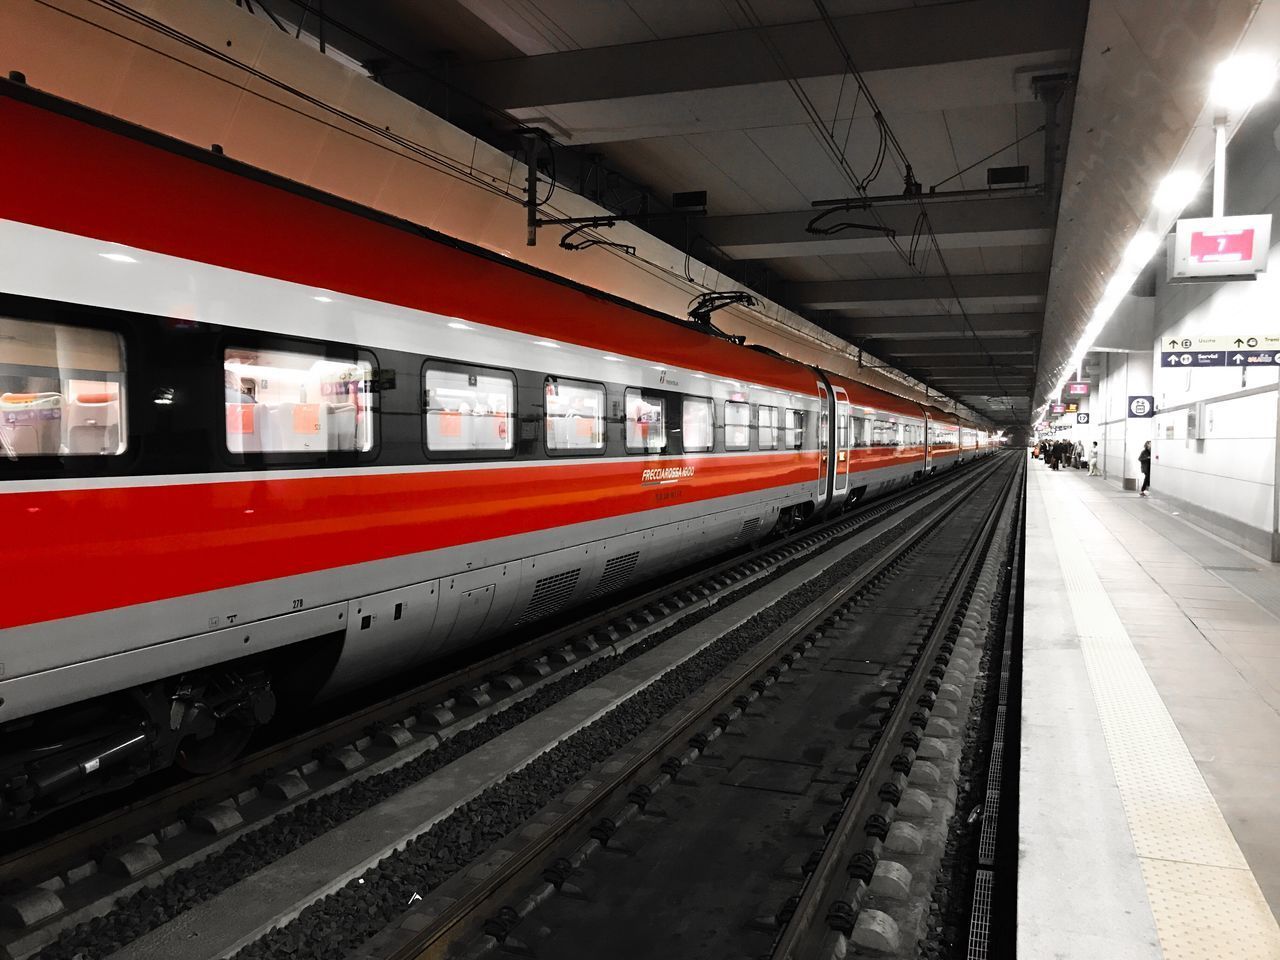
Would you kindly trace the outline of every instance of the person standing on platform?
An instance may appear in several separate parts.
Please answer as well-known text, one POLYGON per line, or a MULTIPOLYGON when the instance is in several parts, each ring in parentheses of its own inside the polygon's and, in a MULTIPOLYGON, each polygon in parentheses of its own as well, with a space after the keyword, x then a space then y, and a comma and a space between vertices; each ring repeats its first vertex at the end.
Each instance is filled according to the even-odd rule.
POLYGON ((1140 497, 1146 497, 1150 484, 1151 462, 1151 441, 1146 441, 1143 449, 1139 456, 1139 462, 1141 470, 1143 474, 1143 481, 1140 492, 1140 497))
POLYGON ((1098 463, 1099 455, 1098 444, 1095 440, 1092 444, 1089 457, 1089 476, 1101 476, 1100 472, 1098 468, 1098 463))

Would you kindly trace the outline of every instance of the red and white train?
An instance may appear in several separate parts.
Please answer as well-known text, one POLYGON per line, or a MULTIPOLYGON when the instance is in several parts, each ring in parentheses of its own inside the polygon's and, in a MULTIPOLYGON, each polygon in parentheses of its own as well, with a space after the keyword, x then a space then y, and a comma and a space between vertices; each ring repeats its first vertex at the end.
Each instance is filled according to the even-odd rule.
POLYGON ((272 713, 403 671, 575 604, 990 451, 985 429, 836 375, 730 342, 407 224, 6 82, 0 90, 0 398, 0 506, 7 550, 0 607, 0 822, 12 823, 175 762, 198 771, 225 762, 272 713))

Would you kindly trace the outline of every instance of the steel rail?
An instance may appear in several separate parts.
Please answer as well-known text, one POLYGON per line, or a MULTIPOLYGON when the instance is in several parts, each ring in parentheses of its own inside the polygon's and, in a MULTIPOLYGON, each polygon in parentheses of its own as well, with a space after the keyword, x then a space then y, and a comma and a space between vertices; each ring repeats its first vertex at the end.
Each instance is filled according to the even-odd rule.
MULTIPOLYGON (((1001 493, 996 497, 981 528, 972 537, 959 571, 953 578, 945 600, 911 674, 873 748, 851 796, 847 799, 836 828, 829 834, 817 865, 803 886, 793 912, 781 928, 769 956, 770 960, 796 960, 821 956, 818 948, 831 929, 817 921, 829 915, 831 906, 843 891, 836 883, 844 874, 840 867, 847 862, 864 824, 888 802, 879 795, 882 785, 892 780, 901 750, 914 750, 907 745, 919 699, 928 692, 927 684, 932 675, 927 665, 934 663, 980 562, 995 548, 994 537, 1021 475, 1017 467, 1006 481, 1001 493)), ((876 842, 867 836, 863 846, 876 842)))
POLYGON ((976 474, 973 482, 950 500, 934 506, 874 559, 867 562, 852 578, 813 601, 787 625, 774 633, 746 666, 708 692, 704 690, 657 741, 626 762, 622 768, 606 778, 549 829, 527 843, 463 898, 448 905, 422 930, 391 953, 388 960, 445 960, 464 941, 480 932, 480 927, 500 905, 498 898, 532 881, 554 851, 585 830, 611 799, 620 798, 673 760, 673 749, 737 702, 740 714, 743 693, 768 675, 775 662, 800 640, 820 627, 832 611, 860 592, 935 529, 939 521, 959 509, 982 484, 990 480, 998 466, 993 471, 976 474))
POLYGON ((554 648, 608 629, 612 624, 636 617, 651 626, 659 620, 683 618, 688 603, 706 598, 840 536, 851 535, 890 512, 900 510, 971 475, 971 470, 994 464, 996 457, 970 466, 949 472, 809 528, 796 531, 744 554, 735 554, 707 569, 698 570, 634 596, 620 598, 619 604, 560 626, 439 677, 255 751, 226 770, 191 778, 24 846, 0 854, 0 886, 15 886, 40 880, 111 848, 139 838, 199 807, 221 801, 253 785, 415 713, 419 709, 446 701, 453 691, 514 670, 554 648), (648 609, 664 602, 673 608, 659 616, 648 609), (763 562, 765 567, 733 576, 739 569, 763 562), (688 590, 694 593, 685 603, 672 600, 688 590), (713 589, 705 585, 729 577, 713 589))

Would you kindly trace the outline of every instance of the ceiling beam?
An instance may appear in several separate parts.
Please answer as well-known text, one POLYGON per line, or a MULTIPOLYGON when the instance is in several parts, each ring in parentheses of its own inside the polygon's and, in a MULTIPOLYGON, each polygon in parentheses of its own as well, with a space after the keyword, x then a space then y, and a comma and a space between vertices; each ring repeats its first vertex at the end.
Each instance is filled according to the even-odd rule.
POLYGON ((958 314, 912 315, 894 316, 856 317, 824 316, 816 321, 827 330, 847 340, 889 338, 898 339, 927 339, 959 336, 971 329, 984 338, 1021 337, 1040 333, 1043 325, 1043 315, 1039 313, 993 313, 983 314, 969 313, 967 322, 958 314))
POLYGON ((958 296, 963 299, 1012 299, 1043 298, 1047 287, 1047 273, 1026 273, 1022 274, 991 274, 922 277, 918 276, 848 280, 795 282, 788 285, 786 296, 790 302, 810 307, 831 309, 880 301, 951 300, 958 296))
POLYGON ((952 396, 961 397, 972 397, 976 396, 997 398, 994 402, 1001 402, 1005 400, 1029 402, 1031 387, 1000 385, 994 383, 986 384, 948 384, 938 383, 928 385, 936 390, 952 396))
MULTIPOLYGON (((455 65, 450 80, 496 108, 511 109, 694 91, 789 80, 788 73, 797 78, 844 75, 848 67, 822 21, 812 21, 600 47, 514 59, 455 65), (779 52, 787 70, 780 69, 773 51, 779 52)), ((965 2, 900 9, 836 18, 834 24, 863 73, 1036 53, 1055 54, 1070 47, 1082 33, 1087 4, 1081 0, 1062 0, 1052 3, 1028 3, 1024 0, 969 0, 965 2)))
POLYGON ((1007 380, 1013 382, 1028 382, 1035 378, 1031 372, 996 368, 993 373, 993 368, 984 365, 947 371, 940 371, 929 378, 933 380, 945 382, 981 379, 989 379, 993 380, 997 377, 1002 381, 1007 380))
POLYGON ((1034 378, 1033 373, 1025 371, 998 371, 993 373, 990 368, 969 368, 959 372, 941 372, 927 377, 928 381, 942 383, 989 382, 995 383, 997 379, 1002 383, 1009 384, 1027 384, 1032 382, 1034 378))
POLYGON ((1030 365, 1022 367, 998 366, 993 369, 991 366, 977 362, 977 358, 973 358, 970 366, 946 368, 933 371, 914 365, 906 365, 906 372, 925 380, 953 380, 979 376, 998 377, 1002 380, 1028 380, 1032 378, 1035 368, 1030 365))
POLYGON ((1012 397, 1029 398, 1032 385, 1023 383, 999 383, 992 381, 974 380, 970 381, 928 381, 928 385, 947 393, 960 393, 968 395, 1001 396, 1007 394, 1012 397))
MULTIPOLYGON (((888 237, 855 228, 830 235, 807 234, 806 227, 821 212, 819 208, 789 212, 710 217, 700 221, 697 230, 708 240, 734 259, 768 259, 810 256, 888 253, 896 252, 888 237)), ((1042 197, 1024 196, 928 202, 929 217, 939 244, 944 250, 989 246, 1048 246, 1052 240, 1052 217, 1042 197)), ((885 227, 894 231, 902 245, 909 243, 921 208, 918 203, 878 205, 876 211, 885 227)), ((822 225, 829 228, 843 222, 876 223, 871 212, 861 210, 828 214, 822 225)))
MULTIPOLYGON (((991 370, 992 366, 987 361, 985 357, 973 355, 966 357, 955 358, 939 364, 924 363, 914 359, 896 358, 889 358, 889 363, 921 379, 928 379, 934 377, 944 377, 991 370)), ((1035 372, 1035 364, 1031 362, 1000 362, 1008 358, 1000 358, 993 369, 1002 377, 1029 376, 1035 372)))
POLYGON ((1035 341, 1030 337, 1009 338, 999 337, 985 338, 980 342, 970 337, 966 338, 942 339, 927 338, 915 339, 876 339, 872 348, 877 355, 891 355, 898 358, 911 358, 915 362, 927 365, 945 357, 981 355, 1002 356, 1033 356, 1035 352, 1035 341))

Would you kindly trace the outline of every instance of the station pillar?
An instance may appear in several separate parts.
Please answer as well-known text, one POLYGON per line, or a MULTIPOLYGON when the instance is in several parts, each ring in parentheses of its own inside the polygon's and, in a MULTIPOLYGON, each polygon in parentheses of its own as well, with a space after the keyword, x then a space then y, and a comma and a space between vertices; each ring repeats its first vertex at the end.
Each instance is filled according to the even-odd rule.
POLYGON ((1153 439, 1153 419, 1130 416, 1129 397, 1151 395, 1153 386, 1153 351, 1141 351, 1107 351, 1102 353, 1098 392, 1091 405, 1094 438, 1099 442, 1099 466, 1105 478, 1119 481, 1125 490, 1137 490, 1142 480, 1138 458, 1145 442, 1153 439))

